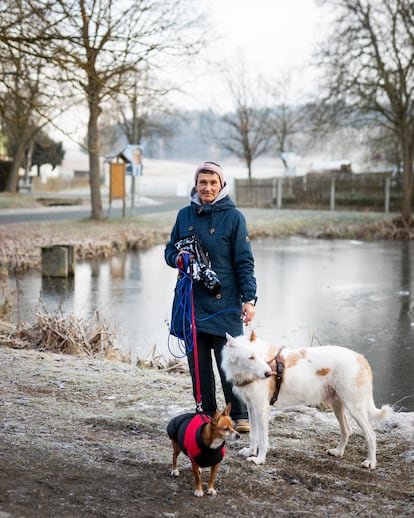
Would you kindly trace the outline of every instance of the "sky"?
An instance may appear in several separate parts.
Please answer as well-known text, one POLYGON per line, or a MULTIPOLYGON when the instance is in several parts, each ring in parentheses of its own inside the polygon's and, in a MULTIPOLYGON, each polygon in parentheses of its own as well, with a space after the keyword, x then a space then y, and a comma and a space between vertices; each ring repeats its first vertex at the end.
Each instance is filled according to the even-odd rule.
MULTIPOLYGON (((317 0, 195 0, 205 7, 212 29, 210 44, 201 57, 196 58, 191 66, 176 71, 181 80, 183 93, 174 93, 169 96, 170 101, 179 108, 205 110, 210 107, 218 111, 231 110, 232 102, 222 76, 217 72, 218 66, 233 62, 242 55, 254 78, 260 74, 268 78, 276 77, 287 70, 295 70, 300 78, 300 93, 312 89, 313 80, 305 80, 309 73, 306 69, 306 65, 312 62, 312 49, 318 37, 324 33, 324 22, 323 9, 318 5, 317 0), (206 59, 212 64, 208 66, 206 59)), ((77 110, 76 117, 70 114, 65 123, 67 128, 69 118, 79 131, 73 130, 83 134, 87 119, 85 114, 81 117, 77 110)))
POLYGON ((210 3, 212 20, 219 33, 223 35, 223 44, 221 48, 230 53, 239 46, 245 52, 248 57, 264 67, 280 65, 286 66, 305 62, 312 43, 317 35, 317 27, 320 21, 321 9, 314 0, 214 0, 210 3))
MULTIPOLYGON (((267 77, 276 76, 283 71, 295 69, 296 73, 303 74, 307 64, 312 63, 312 50, 317 41, 324 33, 326 27, 324 9, 314 0, 208 0, 206 4, 212 26, 218 37, 213 39, 211 47, 204 54, 219 63, 231 62, 241 55, 253 72, 267 77)), ((191 76, 189 91, 195 105, 215 104, 214 99, 222 96, 223 88, 217 75, 207 74, 205 64, 199 63, 187 71, 191 76), (193 92, 201 92, 198 96, 193 92)), ((191 102, 190 98, 183 102, 191 102)))

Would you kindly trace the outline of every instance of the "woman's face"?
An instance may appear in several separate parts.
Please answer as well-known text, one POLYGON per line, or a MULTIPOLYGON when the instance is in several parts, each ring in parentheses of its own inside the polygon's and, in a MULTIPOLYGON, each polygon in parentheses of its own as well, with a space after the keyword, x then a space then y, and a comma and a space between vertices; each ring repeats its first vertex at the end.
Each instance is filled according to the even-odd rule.
POLYGON ((198 176, 196 187, 197 192, 199 196, 201 203, 204 204, 212 203, 216 198, 220 192, 221 188, 220 178, 218 174, 214 173, 207 173, 201 172, 198 176))

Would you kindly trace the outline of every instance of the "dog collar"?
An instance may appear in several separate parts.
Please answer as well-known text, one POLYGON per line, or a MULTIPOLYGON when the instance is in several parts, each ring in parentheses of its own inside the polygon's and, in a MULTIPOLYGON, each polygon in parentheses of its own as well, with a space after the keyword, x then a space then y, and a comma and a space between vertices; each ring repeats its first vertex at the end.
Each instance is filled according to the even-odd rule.
POLYGON ((256 377, 252 377, 254 378, 244 380, 239 382, 239 381, 232 380, 231 382, 234 386, 238 387, 242 387, 252 383, 260 378, 256 377))

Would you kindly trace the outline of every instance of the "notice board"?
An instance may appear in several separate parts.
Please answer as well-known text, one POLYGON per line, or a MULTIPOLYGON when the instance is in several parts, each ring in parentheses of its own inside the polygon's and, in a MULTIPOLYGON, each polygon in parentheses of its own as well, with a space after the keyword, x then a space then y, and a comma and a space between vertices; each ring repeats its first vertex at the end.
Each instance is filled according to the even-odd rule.
POLYGON ((110 201, 117 199, 125 199, 125 163, 110 163, 110 201))

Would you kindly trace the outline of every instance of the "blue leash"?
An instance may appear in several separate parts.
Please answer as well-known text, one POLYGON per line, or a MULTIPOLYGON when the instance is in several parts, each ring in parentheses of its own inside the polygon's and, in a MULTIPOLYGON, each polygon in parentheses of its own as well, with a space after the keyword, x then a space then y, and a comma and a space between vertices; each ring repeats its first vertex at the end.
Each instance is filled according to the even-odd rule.
MULTIPOLYGON (((192 290, 193 284, 190 254, 181 254, 182 264, 178 265, 179 272, 179 276, 176 287, 177 300, 180 301, 172 318, 168 342, 168 349, 171 355, 178 359, 184 358, 188 354, 193 351, 194 346, 192 328, 192 290), (172 350, 171 338, 173 335, 177 340, 177 346, 179 350, 179 355, 172 350), (180 317, 178 321, 179 328, 185 331, 184 333, 179 333, 174 324, 176 315, 180 317)), ((234 308, 229 308, 218 312, 203 318, 197 318, 197 321, 202 322, 227 312, 236 312, 240 313, 240 309, 234 308)))
POLYGON ((190 264, 191 266, 190 254, 182 254, 182 265, 178 266, 179 272, 179 277, 177 281, 176 288, 177 299, 179 302, 175 313, 172 317, 170 332, 168 342, 168 347, 170 354, 176 358, 183 358, 193 350, 192 330, 191 326, 192 314, 192 299, 191 295, 192 289, 192 278, 190 264), (170 340, 171 336, 176 336, 181 356, 175 355, 171 348, 170 340), (176 315, 180 316, 178 321, 179 329, 186 330, 184 336, 180 336, 181 334, 175 327, 176 315))

